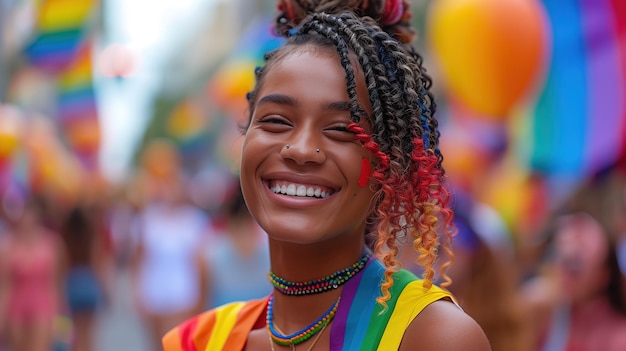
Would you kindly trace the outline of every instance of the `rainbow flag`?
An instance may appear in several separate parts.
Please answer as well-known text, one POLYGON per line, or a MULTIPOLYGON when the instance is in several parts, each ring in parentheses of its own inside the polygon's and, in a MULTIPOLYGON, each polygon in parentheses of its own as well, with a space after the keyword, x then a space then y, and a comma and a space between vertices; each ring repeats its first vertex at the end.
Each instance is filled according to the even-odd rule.
POLYGON ((35 28, 36 35, 23 52, 33 66, 51 74, 57 86, 57 93, 55 121, 61 128, 68 145, 76 155, 83 161, 83 165, 92 168, 96 165, 96 158, 100 140, 100 134, 95 93, 92 75, 93 65, 91 56, 92 40, 89 27, 93 11, 99 1, 93 0, 44 0, 39 3, 35 28))
POLYGON ((549 19, 552 35, 551 60, 544 85, 535 103, 521 114, 522 133, 517 140, 524 156, 524 161, 532 171, 546 175, 553 179, 581 179, 616 161, 625 148, 626 134, 626 3, 622 0, 543 0, 549 19))
POLYGON ((92 71, 91 43, 88 41, 82 43, 69 65, 64 70, 59 73, 57 81, 57 86, 59 94, 57 109, 58 115, 62 123, 67 123, 77 119, 92 117, 96 116, 95 94, 93 86, 92 71))
POLYGON ((86 31, 86 25, 91 16, 95 1, 91 0, 44 0, 39 2, 35 30, 36 34, 33 40, 26 48, 24 53, 33 65, 51 72, 57 72, 70 64, 79 48, 86 31))

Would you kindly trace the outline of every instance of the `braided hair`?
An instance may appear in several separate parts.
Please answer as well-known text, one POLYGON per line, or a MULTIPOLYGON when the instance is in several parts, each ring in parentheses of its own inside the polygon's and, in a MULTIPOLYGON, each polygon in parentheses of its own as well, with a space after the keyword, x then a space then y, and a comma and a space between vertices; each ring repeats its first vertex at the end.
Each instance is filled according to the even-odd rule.
POLYGON ((251 120, 258 93, 263 84, 266 74, 283 58, 306 45, 338 53, 340 62, 346 73, 347 93, 349 98, 351 121, 348 128, 377 161, 371 176, 375 185, 375 208, 367 222, 373 231, 373 248, 387 269, 379 302, 385 305, 390 296, 389 289, 393 283, 393 274, 400 266, 397 256, 399 252, 398 239, 409 239, 418 254, 417 262, 424 268, 424 287, 430 288, 434 274, 434 265, 441 243, 450 260, 442 266, 443 288, 451 283, 445 272, 453 258, 450 246, 453 234, 452 211, 448 208, 449 194, 443 185, 445 176, 442 166, 442 156, 438 148, 439 139, 438 124, 434 117, 435 105, 430 90, 431 82, 422 65, 422 60, 414 50, 407 50, 402 44, 380 28, 374 20, 368 17, 361 18, 352 11, 335 14, 315 13, 302 20, 298 27, 291 30, 284 46, 266 55, 266 66, 256 70, 256 87, 247 95, 251 120), (372 126, 372 133, 368 135, 358 123, 365 114, 357 99, 355 72, 363 72, 373 111, 370 120, 364 121, 372 126))

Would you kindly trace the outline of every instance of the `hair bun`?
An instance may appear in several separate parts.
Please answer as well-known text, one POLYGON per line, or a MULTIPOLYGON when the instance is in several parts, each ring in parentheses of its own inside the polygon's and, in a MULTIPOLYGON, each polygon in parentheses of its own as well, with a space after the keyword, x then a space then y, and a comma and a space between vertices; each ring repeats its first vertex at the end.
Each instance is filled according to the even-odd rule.
POLYGON ((402 43, 409 43, 414 40, 416 33, 410 22, 411 16, 409 1, 405 0, 278 0, 277 5, 278 14, 275 23, 277 35, 287 36, 289 30, 295 27, 307 16, 312 13, 337 13, 345 11, 350 11, 361 17, 367 16, 373 19, 387 32, 402 43))

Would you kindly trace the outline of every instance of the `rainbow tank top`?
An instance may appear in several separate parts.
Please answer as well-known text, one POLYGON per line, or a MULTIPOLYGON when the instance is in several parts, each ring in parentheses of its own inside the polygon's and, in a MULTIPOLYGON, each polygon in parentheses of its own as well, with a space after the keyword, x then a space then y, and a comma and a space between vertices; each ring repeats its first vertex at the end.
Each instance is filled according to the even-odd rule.
MULTIPOLYGON (((397 350, 407 327, 411 322, 426 306, 435 301, 447 298, 453 300, 450 293, 436 286, 426 291, 423 287, 423 281, 405 269, 394 274, 394 286, 390 289, 391 299, 387 302, 388 310, 381 314, 383 306, 374 301, 380 293, 380 285, 384 277, 384 268, 378 260, 369 260, 365 268, 344 285, 339 306, 330 331, 330 351, 379 350, 397 350)), ((226 351, 243 350, 249 333, 255 329, 264 327, 268 301, 267 297, 263 299, 232 303, 211 310, 190 319, 168 332, 163 339, 164 351, 226 351)))

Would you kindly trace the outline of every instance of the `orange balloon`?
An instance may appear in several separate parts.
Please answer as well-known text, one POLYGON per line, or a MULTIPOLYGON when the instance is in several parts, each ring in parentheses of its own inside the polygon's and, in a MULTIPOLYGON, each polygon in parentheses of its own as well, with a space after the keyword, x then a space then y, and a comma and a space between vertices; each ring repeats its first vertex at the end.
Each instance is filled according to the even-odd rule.
POLYGON ((429 12, 427 33, 449 94, 474 111, 494 119, 505 118, 515 106, 528 94, 543 72, 547 55, 548 30, 547 19, 544 9, 538 0, 435 0, 429 12))

